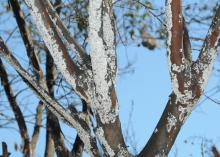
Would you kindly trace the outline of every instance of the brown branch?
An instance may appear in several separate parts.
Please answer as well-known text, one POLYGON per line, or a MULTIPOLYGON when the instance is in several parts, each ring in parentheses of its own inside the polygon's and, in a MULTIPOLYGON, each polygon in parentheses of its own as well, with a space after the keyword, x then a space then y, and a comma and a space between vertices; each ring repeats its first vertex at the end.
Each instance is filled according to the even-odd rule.
POLYGON ((118 113, 118 102, 115 89, 115 81, 117 68, 115 46, 115 24, 112 7, 112 2, 105 0, 100 0, 96 1, 90 1, 89 6, 89 42, 91 50, 91 58, 93 74, 95 87, 94 94, 92 98, 93 100, 92 107, 94 107, 96 114, 97 125, 96 134, 101 144, 105 154, 105 156, 120 156, 123 150, 123 156, 130 156, 128 151, 122 134, 121 125, 118 113))
POLYGON ((8 152, 7 145, 5 142, 2 142, 2 155, 0 155, 0 157, 9 157, 11 153, 8 152))
POLYGON ((184 72, 183 68, 185 63, 185 57, 183 51, 183 30, 182 11, 181 0, 173 1, 175 0, 167 0, 166 4, 167 10, 167 25, 168 37, 167 41, 168 51, 168 59, 169 69, 171 77, 174 93, 179 93, 183 94, 184 92, 184 72), (177 82, 177 85, 174 84, 177 82))
POLYGON ((154 156, 167 156, 170 150, 171 149, 177 135, 180 130, 183 123, 177 119, 173 121, 175 121, 175 128, 168 131, 168 121, 169 117, 180 117, 180 113, 178 110, 178 106, 180 105, 175 103, 177 99, 174 93, 169 96, 169 100, 163 113, 152 135, 142 151, 140 153, 138 156, 139 157, 154 156))
POLYGON ((41 101, 39 101, 36 111, 35 122, 34 130, 32 135, 31 144, 31 150, 34 152, 37 142, 39 138, 40 131, 42 120, 42 116, 43 102, 41 101))
POLYGON ((220 154, 216 147, 213 145, 211 149, 212 153, 213 153, 214 157, 220 157, 220 154))
POLYGON ((48 0, 43 0, 45 1, 42 1, 48 10, 48 14, 52 17, 51 18, 55 20, 56 22, 55 24, 58 26, 59 34, 66 40, 69 45, 68 46, 76 53, 79 58, 79 63, 83 65, 82 63, 86 64, 83 66, 87 66, 89 69, 91 68, 90 65, 91 64, 89 55, 87 55, 87 53, 85 51, 79 44, 71 35, 71 34, 61 20, 59 16, 59 12, 58 14, 57 9, 56 7, 56 12, 53 7, 48 0))
POLYGON ((43 73, 39 63, 38 56, 37 58, 33 43, 31 36, 31 33, 29 31, 27 24, 26 24, 24 16, 19 4, 20 3, 16 0, 9 0, 9 2, 12 8, 14 15, 16 19, 17 24, 20 31, 21 36, 23 40, 24 44, 26 48, 27 54, 29 58, 29 60, 32 66, 34 71, 38 78, 42 78, 43 73))
POLYGON ((183 17, 182 21, 183 19, 183 50, 184 56, 187 62, 188 61, 190 65, 192 62, 192 51, 191 44, 189 36, 188 31, 184 17, 183 17))
POLYGON ((48 119, 47 117, 47 121, 46 128, 47 128, 46 133, 46 144, 44 157, 50 157, 54 156, 55 148, 52 136, 51 130, 49 130, 48 123, 48 119))
MULTIPOLYGON (((49 111, 47 111, 47 130, 46 134, 48 142, 47 140, 47 144, 45 152, 46 151, 51 152, 46 154, 50 154, 53 152, 52 147, 53 144, 55 146, 55 150, 58 157, 67 156, 68 156, 69 153, 68 150, 65 145, 64 140, 64 139, 61 133, 62 133, 59 122, 56 116, 54 115, 49 111), (52 149, 47 149, 50 148, 52 149)), ((48 91, 51 97, 54 97, 54 83, 56 78, 55 77, 54 73, 56 70, 53 60, 52 56, 51 56, 48 51, 46 54, 46 79, 48 91)), ((47 156, 49 157, 49 155, 47 156)))
MULTIPOLYGON (((47 111, 47 115, 46 130, 46 140, 45 157, 55 156, 54 155, 55 149, 54 145, 55 141, 53 141, 53 130, 57 128, 53 128, 53 124, 51 123, 57 123, 57 120, 55 121, 54 122, 52 117, 54 117, 55 118, 51 112, 47 111)), ((47 49, 46 50, 46 82, 48 90, 49 93, 51 97, 54 97, 54 87, 53 89, 55 79, 54 78, 54 74, 53 74, 56 69, 55 68, 53 62, 53 60, 47 49)))
POLYGON ((88 99, 88 96, 85 89, 88 89, 88 84, 89 83, 84 80, 81 79, 86 77, 82 76, 86 73, 76 65, 69 55, 66 47, 59 34, 57 26, 53 23, 53 21, 48 13, 48 8, 44 5, 44 1, 39 0, 29 1, 31 0, 26 0, 31 12, 31 14, 37 27, 38 27, 39 32, 52 56, 57 67, 60 71, 68 83, 72 86, 76 93, 80 95, 80 97, 86 100, 88 99))
MULTIPOLYGON (((72 152, 71 150, 71 155, 74 157, 82 157, 83 154, 84 144, 78 135, 78 133, 75 140, 75 141, 73 145, 72 152)), ((90 116, 87 114, 90 114, 90 109, 84 100, 80 100, 82 101, 82 112, 86 114, 88 115, 86 116, 90 116)))
POLYGON ((78 135, 77 135, 74 143, 73 148, 71 152, 72 156, 75 157, 82 157, 83 154, 84 144, 78 135))
MULTIPOLYGON (((68 157, 69 153, 68 149, 66 148, 60 125, 58 119, 54 114, 49 111, 47 111, 47 130, 46 134, 48 142, 47 140, 47 142, 46 151, 51 152, 46 154, 50 154, 54 152, 52 146, 55 146, 55 150, 58 157, 62 157, 64 156, 68 157), (47 148, 51 148, 52 149, 47 149, 47 148)), ((56 68, 53 59, 48 50, 47 48, 46 51, 46 80, 48 91, 51 97, 54 97, 54 86, 56 78, 56 68)), ((59 14, 62 8, 61 5, 62 1, 60 0, 56 0, 54 4, 55 9, 56 7, 56 12, 59 14)), ((47 156, 50 157, 50 155, 47 156)))
MULTIPOLYGON (((33 71, 36 76, 38 82, 41 83, 42 83, 43 75, 42 69, 41 69, 39 61, 37 56, 35 50, 31 36, 31 34, 25 21, 25 18, 23 13, 17 0, 9 0, 9 2, 12 8, 17 24, 22 38, 26 49, 27 55, 32 66, 33 71)), ((42 102, 39 102, 39 104, 36 110, 37 112, 36 117, 36 121, 32 137, 31 144, 31 149, 33 153, 39 136, 40 130, 40 126, 42 118, 42 102)))
POLYGON ((16 98, 14 96, 13 91, 11 87, 8 79, 8 75, 2 62, 0 58, 0 75, 2 84, 4 87, 5 92, 8 99, 10 105, 12 109, 18 125, 20 133, 21 139, 22 137, 23 145, 23 156, 26 157, 31 157, 32 155, 32 153, 30 147, 30 142, 28 132, 26 125, 25 120, 19 106, 16 101, 16 98))

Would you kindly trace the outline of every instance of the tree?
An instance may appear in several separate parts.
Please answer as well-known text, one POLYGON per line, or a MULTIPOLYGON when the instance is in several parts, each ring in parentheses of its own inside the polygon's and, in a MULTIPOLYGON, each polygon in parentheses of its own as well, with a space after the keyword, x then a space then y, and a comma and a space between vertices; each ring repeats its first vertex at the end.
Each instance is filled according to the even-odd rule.
MULTIPOLYGON (((15 69, 22 79, 36 94, 39 98, 39 104, 37 108, 35 127, 32 138, 30 138, 24 118, 12 90, 8 75, 1 60, 0 66, 1 81, 19 127, 20 134, 23 141, 23 153, 25 157, 33 156, 39 132, 42 116, 42 105, 46 106, 47 112, 47 135, 45 157, 53 156, 54 148, 58 156, 82 156, 83 148, 92 156, 120 156, 127 157, 134 156, 127 149, 123 136, 118 112, 119 106, 115 89, 117 70, 116 43, 116 31, 115 16, 113 10, 113 4, 116 2, 105 0, 93 0, 88 2, 88 41, 89 47, 82 47, 72 35, 59 17, 61 0, 57 0, 54 6, 47 0, 25 0, 32 18, 45 45, 43 48, 46 52, 46 81, 43 77, 43 71, 40 65, 33 39, 26 23, 25 18, 21 10, 17 0, 8 0, 13 10, 31 65, 35 78, 32 77, 28 71, 24 69, 4 42, 2 38, 0 40, 0 57, 5 60, 15 69), (55 69, 55 65, 62 76, 71 87, 72 92, 78 95, 82 102, 82 111, 72 105, 65 109, 54 96, 54 85, 56 77, 54 74, 55 69), (66 148, 58 118, 77 130, 77 136, 71 152, 66 148), (70 50, 74 52, 74 56, 72 59, 70 50)), ((191 56, 191 46, 186 24, 182 12, 181 0, 166 0, 166 6, 167 20, 166 24, 167 36, 167 52, 168 64, 173 90, 169 97, 167 105, 151 137, 143 149, 137 156, 142 157, 162 157, 167 156, 182 126, 200 99, 203 93, 209 78, 217 52, 220 36, 220 7, 217 8, 207 35, 205 39, 199 55, 195 62, 191 56)))

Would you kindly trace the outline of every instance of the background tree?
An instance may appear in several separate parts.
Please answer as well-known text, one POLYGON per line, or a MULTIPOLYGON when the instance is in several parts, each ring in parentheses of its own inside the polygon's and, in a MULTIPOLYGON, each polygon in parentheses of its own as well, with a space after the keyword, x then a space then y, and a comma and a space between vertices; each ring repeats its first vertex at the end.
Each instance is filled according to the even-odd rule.
MULTIPOLYGON (((115 88, 117 69, 116 47, 121 44, 125 45, 134 43, 138 46, 142 45, 151 50, 157 48, 159 39, 164 39, 167 32, 167 56, 173 91, 170 95, 167 105, 155 130, 143 150, 136 156, 167 156, 182 126, 187 118, 195 107, 203 93, 213 66, 217 53, 218 44, 220 36, 220 9, 218 5, 214 10, 214 16, 205 17, 212 20, 209 32, 203 41, 203 45, 197 59, 193 60, 190 38, 187 27, 190 20, 200 22, 199 18, 185 19, 182 14, 182 4, 181 0, 174 1, 170 0, 166 1, 166 22, 163 22, 163 12, 156 14, 152 4, 147 1, 117 1, 113 2, 105 0, 81 1, 65 1, 57 0, 51 3, 47 0, 27 0, 20 2, 16 0, 9 0, 10 8, 13 13, 26 50, 30 66, 21 66, 22 60, 18 61, 14 53, 10 51, 5 43, 11 38, 6 38, 4 43, 2 37, 0 43, 0 52, 1 58, 9 63, 16 71, 20 77, 10 78, 1 60, 0 70, 1 82, 18 126, 22 141, 22 150, 23 156, 33 156, 41 127, 46 127, 46 147, 44 155, 48 157, 53 156, 55 151, 58 156, 81 156, 84 149, 92 156, 134 156, 128 150, 122 132, 118 113, 119 107, 115 88), (30 93, 29 89, 33 90, 39 99, 35 117, 34 128, 32 136, 27 128, 27 120, 21 110, 17 98, 20 93, 30 93), (65 137, 61 130, 59 118, 77 131, 77 135, 71 149, 67 148, 64 139, 65 137), (46 106, 46 126, 41 124, 42 119, 43 105, 46 106), (150 18, 155 18, 158 23, 154 26, 148 24, 150 18), (16 95, 11 86, 20 88, 16 95), (130 8, 125 11, 118 8, 130 8), (69 102, 73 99, 79 103, 69 102), (21 84, 21 79, 27 86, 21 84), (54 92, 55 88, 59 93, 54 92)), ((2 111, 2 116, 7 117, 6 125, 10 119, 2 111)), ((190 10, 191 6, 187 6, 184 11, 190 10)), ((202 10, 209 10, 205 6, 202 10)), ((10 32, 10 37, 14 34, 10 32)))

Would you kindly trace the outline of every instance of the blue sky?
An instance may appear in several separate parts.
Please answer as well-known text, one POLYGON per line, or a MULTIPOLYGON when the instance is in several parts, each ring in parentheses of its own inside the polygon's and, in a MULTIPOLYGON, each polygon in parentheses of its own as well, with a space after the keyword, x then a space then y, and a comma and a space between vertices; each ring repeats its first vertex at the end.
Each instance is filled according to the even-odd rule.
MULTIPOLYGON (((126 128, 130 126, 129 135, 134 134, 133 144, 137 146, 137 153, 141 150, 151 135, 164 109, 171 91, 171 87, 169 75, 167 67, 166 48, 161 43, 160 47, 154 51, 150 51, 142 47, 128 46, 127 47, 121 46, 117 49, 119 63, 119 67, 124 67, 128 61, 132 62, 132 68, 134 69, 134 73, 120 75, 118 76, 117 89, 118 98, 120 106, 120 115, 123 131, 126 132, 126 128), (128 122, 129 117, 131 121, 128 122), (134 132, 130 131, 133 129, 134 132)), ((203 101, 204 97, 200 100, 204 103, 199 103, 184 125, 179 134, 169 157, 174 157, 176 153, 178 157, 186 157, 190 156, 197 157, 201 156, 201 151, 202 141, 205 146, 213 143, 220 147, 219 135, 220 127, 217 122, 220 117, 220 106, 217 104, 209 100, 203 101), (213 141, 206 141, 206 139, 211 140, 213 141)), ((19 135, 16 131, 4 129, 0 129, 0 141, 7 141, 9 149, 12 153, 12 156, 21 156, 20 152, 15 152, 13 146, 14 143, 20 143, 19 135)), ((37 148, 36 157, 41 156, 42 152, 44 152, 44 144, 45 130, 43 128, 37 148)), ((212 74, 206 92, 220 84, 218 76, 212 74)), ((18 54, 20 50, 24 52, 23 47, 19 43, 9 42, 9 47, 18 54)), ((74 137, 74 130, 64 125, 64 132, 68 134, 68 136, 74 137)), ((165 3, 161 0, 154 4, 159 7, 165 3)), ((37 99, 32 99, 27 102, 37 104, 37 99)), ((220 94, 217 94, 211 97, 214 99, 219 99, 220 94)), ((196 35, 202 35, 200 30, 195 30, 196 35)), ((7 26, 14 27, 14 22, 10 22, 7 26)), ((203 36, 206 34, 207 30, 202 30, 203 36)), ((188 3, 184 0, 182 4, 186 5, 188 3)), ((195 56, 199 52, 194 52, 195 56)), ((208 96, 212 92, 207 92, 208 96)), ((205 0, 204 2, 213 2, 205 0)), ((7 25, 3 25, 0 27, 4 27, 7 25)))

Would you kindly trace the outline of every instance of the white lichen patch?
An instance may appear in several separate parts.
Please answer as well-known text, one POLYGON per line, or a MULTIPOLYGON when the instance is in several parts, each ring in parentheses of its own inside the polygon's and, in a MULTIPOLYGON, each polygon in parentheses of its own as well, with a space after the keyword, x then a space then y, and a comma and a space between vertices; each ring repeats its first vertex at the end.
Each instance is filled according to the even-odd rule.
POLYGON ((108 155, 108 156, 113 157, 115 154, 114 150, 111 148, 106 139, 104 135, 104 132, 102 128, 101 127, 97 128, 96 133, 96 134, 99 140, 104 147, 106 152, 108 155))
POLYGON ((116 68, 115 61, 115 55, 114 30, 111 24, 111 20, 110 16, 106 13, 103 14, 103 10, 102 6, 103 0, 94 0, 89 2, 89 43, 91 50, 91 58, 93 74, 94 81, 95 87, 95 91, 93 99, 91 102, 94 106, 101 119, 102 123, 107 123, 114 122, 119 113, 117 111, 118 105, 117 101, 114 110, 112 107, 112 102, 111 91, 110 89, 114 88, 114 79, 115 78, 111 79, 114 72, 116 68))
POLYGON ((179 14, 179 23, 182 23, 182 14, 179 14))
POLYGON ((168 36, 167 39, 167 45, 168 57, 168 61, 169 67, 171 67, 171 63, 170 56, 171 52, 170 48, 171 44, 172 34, 171 30, 173 26, 172 21, 172 15, 171 4, 172 0, 167 0, 166 7, 166 23, 168 36))
POLYGON ((186 119, 187 119, 189 115, 192 111, 194 107, 194 105, 189 105, 185 107, 184 107, 180 105, 178 108, 179 113, 180 111, 179 117, 179 121, 183 122, 184 123, 186 119))
POLYGON ((173 73, 171 73, 172 84, 173 92, 175 93, 176 97, 176 103, 175 101, 176 105, 178 101, 179 102, 182 104, 191 104, 194 97, 193 93, 190 89, 191 83, 191 81, 184 82, 184 90, 181 92, 180 93, 179 86, 179 80, 177 78, 177 74, 173 73))
POLYGON ((154 156, 156 157, 167 157, 167 156, 164 152, 164 150, 162 150, 162 153, 159 153, 154 156))
POLYGON ((167 126, 166 124, 167 130, 168 134, 174 126, 175 128, 175 126, 177 122, 177 120, 175 116, 170 113, 168 113, 167 122, 167 126))
POLYGON ((120 145, 117 147, 119 148, 119 152, 117 153, 117 157, 131 157, 131 156, 127 150, 123 147, 120 145))
POLYGON ((199 63, 199 66, 200 70, 203 69, 202 77, 201 80, 198 80, 202 83, 201 86, 202 91, 204 90, 207 84, 212 71, 212 69, 215 59, 217 55, 217 50, 213 48, 211 48, 207 54, 209 54, 207 60, 211 61, 210 62, 208 65, 206 64, 199 63))
POLYGON ((178 73, 182 72, 185 68, 186 67, 182 64, 179 66, 175 65, 177 64, 172 64, 172 71, 174 72, 178 72, 178 73))

